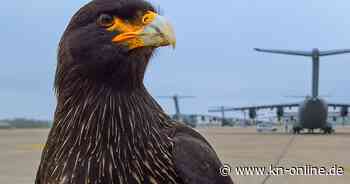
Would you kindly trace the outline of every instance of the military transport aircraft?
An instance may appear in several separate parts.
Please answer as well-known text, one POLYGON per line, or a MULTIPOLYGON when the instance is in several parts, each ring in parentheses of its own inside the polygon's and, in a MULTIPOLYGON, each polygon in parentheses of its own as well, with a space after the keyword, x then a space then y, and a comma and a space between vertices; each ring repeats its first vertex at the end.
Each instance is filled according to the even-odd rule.
MULTIPOLYGON (((312 58, 313 65, 312 70, 312 96, 306 97, 304 101, 299 103, 281 104, 270 105, 254 106, 246 107, 230 108, 226 108, 225 111, 248 111, 250 119, 255 119, 257 116, 257 111, 264 109, 276 109, 277 115, 280 118, 284 116, 284 109, 289 108, 298 107, 298 113, 297 122, 293 126, 293 133, 298 134, 304 129, 309 129, 312 133, 314 129, 319 129, 324 131, 324 133, 330 134, 334 131, 331 123, 327 122, 328 116, 328 111, 329 107, 336 109, 336 108, 340 108, 340 116, 344 118, 348 115, 350 104, 332 103, 328 103, 323 99, 319 95, 319 76, 320 56, 326 56, 350 53, 350 49, 346 50, 321 51, 318 49, 314 49, 310 52, 300 51, 280 50, 276 50, 260 49, 256 48, 255 50, 259 52, 264 52, 268 53, 281 54, 303 56, 312 58)), ((221 112, 222 109, 218 110, 210 110, 210 112, 221 112)))

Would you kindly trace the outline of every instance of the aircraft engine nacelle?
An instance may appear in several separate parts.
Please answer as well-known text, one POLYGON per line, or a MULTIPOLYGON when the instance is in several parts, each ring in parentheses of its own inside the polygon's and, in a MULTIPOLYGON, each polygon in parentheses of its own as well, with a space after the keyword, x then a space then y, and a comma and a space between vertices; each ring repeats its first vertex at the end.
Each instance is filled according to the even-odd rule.
POLYGON ((252 119, 256 119, 257 118, 257 114, 256 109, 249 109, 249 118, 252 119))
POLYGON ((345 106, 341 108, 341 112, 340 113, 341 117, 344 117, 348 116, 349 112, 348 108, 349 110, 349 107, 345 106))
POLYGON ((281 119, 284 115, 284 111, 283 107, 278 107, 277 110, 276 114, 279 121, 281 120, 281 119))

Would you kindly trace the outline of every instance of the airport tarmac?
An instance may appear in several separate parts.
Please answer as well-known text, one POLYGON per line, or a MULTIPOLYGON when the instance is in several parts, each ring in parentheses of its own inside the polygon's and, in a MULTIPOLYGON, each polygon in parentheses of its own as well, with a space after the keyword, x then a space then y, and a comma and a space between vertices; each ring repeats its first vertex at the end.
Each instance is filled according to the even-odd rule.
MULTIPOLYGON (((235 183, 252 184, 262 184, 265 179, 265 184, 302 184, 306 183, 311 184, 345 184, 350 182, 350 128, 340 128, 335 135, 299 135, 295 136, 281 133, 256 133, 255 128, 213 128, 209 129, 198 129, 211 143, 224 163, 231 167, 230 175, 234 178, 235 183), (296 173, 288 173, 284 175, 276 176, 257 175, 251 176, 238 176, 235 172, 237 167, 268 167, 272 164, 286 169, 296 167, 303 167, 307 165, 315 167, 323 167, 330 168, 336 165, 346 173, 342 176, 295 176, 296 173), (278 160, 280 161, 277 165, 278 160)), ((0 184, 28 184, 33 183, 37 167, 39 163, 42 146, 48 134, 48 130, 0 130, 0 184)))

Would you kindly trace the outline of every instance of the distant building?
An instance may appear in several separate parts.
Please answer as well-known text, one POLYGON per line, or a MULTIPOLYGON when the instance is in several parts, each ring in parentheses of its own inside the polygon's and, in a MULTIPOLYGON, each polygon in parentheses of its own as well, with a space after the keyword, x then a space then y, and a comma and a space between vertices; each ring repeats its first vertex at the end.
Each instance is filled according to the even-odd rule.
POLYGON ((13 127, 9 124, 9 123, 1 121, 0 122, 0 129, 9 129, 13 127))
POLYGON ((0 120, 0 128, 4 129, 5 128, 41 128, 50 128, 51 124, 49 121, 34 120, 19 118, 15 119, 7 120, 0 120))
POLYGON ((199 128, 204 127, 220 127, 222 126, 222 122, 221 118, 215 116, 205 115, 194 114, 190 115, 182 115, 181 117, 181 121, 190 126, 193 127, 199 128))

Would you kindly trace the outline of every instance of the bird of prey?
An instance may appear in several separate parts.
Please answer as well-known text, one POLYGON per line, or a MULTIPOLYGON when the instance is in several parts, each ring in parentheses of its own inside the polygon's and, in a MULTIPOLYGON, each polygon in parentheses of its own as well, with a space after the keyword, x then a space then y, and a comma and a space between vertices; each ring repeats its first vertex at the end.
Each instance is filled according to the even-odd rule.
POLYGON ((175 45, 175 35, 171 25, 163 16, 159 15, 151 4, 142 0, 93 0, 78 11, 72 18, 60 42, 58 56, 58 61, 55 82, 55 88, 58 102, 56 108, 53 126, 49 134, 47 142, 42 154, 41 162, 36 177, 35 184, 177 184, 232 184, 232 179, 227 176, 221 176, 219 171, 222 164, 212 147, 200 134, 184 125, 171 119, 156 102, 147 91, 143 83, 144 75, 148 64, 156 48, 163 46, 175 45))

